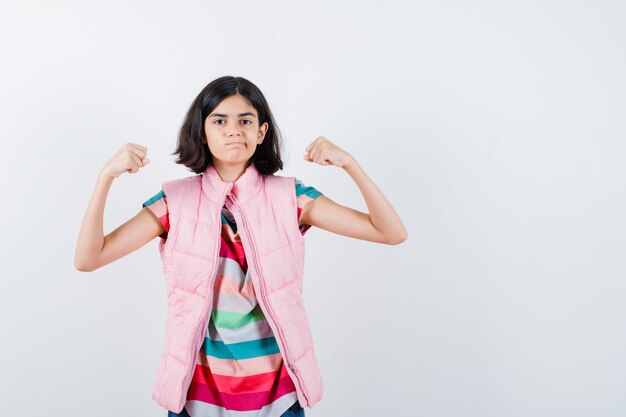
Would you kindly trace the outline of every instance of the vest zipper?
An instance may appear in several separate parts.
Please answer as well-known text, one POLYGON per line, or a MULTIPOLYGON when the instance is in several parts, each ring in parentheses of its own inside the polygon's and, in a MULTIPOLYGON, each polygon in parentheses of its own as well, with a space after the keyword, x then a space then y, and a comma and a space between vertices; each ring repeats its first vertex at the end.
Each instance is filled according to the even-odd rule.
POLYGON ((279 341, 283 348, 288 367, 295 376, 298 384, 306 401, 308 406, 310 402, 303 384, 299 376, 290 360, 290 356, 288 353, 286 344, 284 342, 284 338, 282 330, 271 309, 266 297, 264 280, 260 276, 261 271, 258 262, 258 253, 256 249, 256 245, 248 227, 247 220, 240 204, 234 195, 232 197, 233 202, 238 206, 241 217, 246 234, 251 247, 254 253, 252 255, 254 265, 256 270, 259 275, 259 280, 261 287, 261 297, 271 318, 274 323, 279 335, 279 341))
POLYGON ((221 211, 225 201, 227 194, 233 186, 229 186, 222 196, 217 213, 217 222, 218 228, 217 237, 217 241, 212 259, 215 259, 211 273, 209 274, 208 295, 209 295, 207 304, 203 314, 203 324, 200 328, 199 335, 196 335, 194 341, 193 364, 187 371, 184 381, 183 395, 186 398, 188 390, 191 384, 196 365, 195 361, 198 351, 201 346, 206 333, 211 311, 212 309, 214 277, 216 276, 221 240, 221 211))

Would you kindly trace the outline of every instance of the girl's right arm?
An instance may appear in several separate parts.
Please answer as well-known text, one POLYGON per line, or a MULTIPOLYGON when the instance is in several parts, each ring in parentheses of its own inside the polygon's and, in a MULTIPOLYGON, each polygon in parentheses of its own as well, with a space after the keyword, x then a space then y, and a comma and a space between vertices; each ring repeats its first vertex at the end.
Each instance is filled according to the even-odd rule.
POLYGON ((93 271, 118 259, 136 250, 163 233, 165 229, 157 217, 146 207, 142 208, 140 212, 123 224, 104 237, 103 230, 103 217, 106 200, 111 185, 115 179, 125 172, 136 173, 149 162, 147 156, 147 148, 137 144, 127 143, 122 147, 100 171, 94 192, 86 210, 80 230, 76 248, 74 264, 76 269, 80 271, 93 271))

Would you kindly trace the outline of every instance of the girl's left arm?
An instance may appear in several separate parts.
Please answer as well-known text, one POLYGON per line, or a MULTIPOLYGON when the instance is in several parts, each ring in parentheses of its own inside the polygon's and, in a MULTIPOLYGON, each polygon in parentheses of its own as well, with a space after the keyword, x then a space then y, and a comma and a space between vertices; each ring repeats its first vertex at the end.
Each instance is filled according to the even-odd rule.
POLYGON ((337 234, 369 241, 393 245, 401 243, 407 239, 407 231, 394 208, 374 182, 370 179, 354 157, 321 135, 306 148, 305 160, 323 165, 333 165, 344 169, 354 181, 362 194, 370 213, 364 213, 337 203, 325 196, 321 195, 304 206, 298 223, 312 225, 337 234))

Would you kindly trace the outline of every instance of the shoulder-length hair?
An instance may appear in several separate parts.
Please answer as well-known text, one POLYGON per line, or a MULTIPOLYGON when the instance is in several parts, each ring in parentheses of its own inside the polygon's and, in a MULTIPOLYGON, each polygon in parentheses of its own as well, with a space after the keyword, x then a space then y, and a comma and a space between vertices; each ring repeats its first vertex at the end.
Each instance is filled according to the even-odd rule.
POLYGON ((268 123, 268 129, 263 141, 256 149, 246 166, 253 163, 261 175, 270 175, 283 168, 283 163, 281 157, 281 135, 265 97, 256 85, 243 77, 223 76, 212 81, 204 87, 195 99, 188 110, 178 135, 176 150, 170 155, 177 155, 176 163, 184 165, 197 174, 204 172, 207 167, 212 165, 213 157, 208 146, 204 125, 206 117, 227 97, 238 94, 246 98, 257 111, 259 124, 268 123))

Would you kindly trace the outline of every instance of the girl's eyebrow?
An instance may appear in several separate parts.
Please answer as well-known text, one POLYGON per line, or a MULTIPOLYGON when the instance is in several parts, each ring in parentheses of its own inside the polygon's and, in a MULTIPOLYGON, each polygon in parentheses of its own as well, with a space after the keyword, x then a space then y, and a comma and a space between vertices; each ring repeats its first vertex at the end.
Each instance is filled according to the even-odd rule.
MULTIPOLYGON (((249 116, 256 117, 253 113, 249 112, 245 112, 238 115, 238 117, 249 116)), ((210 117, 228 117, 228 115, 224 114, 215 113, 210 115, 208 116, 210 117)))

